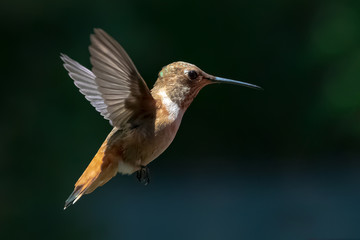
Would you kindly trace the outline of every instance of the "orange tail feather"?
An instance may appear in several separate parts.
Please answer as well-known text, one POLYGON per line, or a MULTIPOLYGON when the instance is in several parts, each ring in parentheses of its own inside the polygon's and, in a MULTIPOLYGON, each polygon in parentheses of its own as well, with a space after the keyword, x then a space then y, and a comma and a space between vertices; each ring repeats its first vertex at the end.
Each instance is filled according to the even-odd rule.
POLYGON ((65 202, 64 210, 71 205, 76 203, 84 194, 88 194, 95 190, 98 187, 103 185, 116 175, 118 170, 118 157, 113 154, 108 154, 107 139, 102 145, 95 156, 90 163, 86 169, 76 183, 74 190, 65 202))

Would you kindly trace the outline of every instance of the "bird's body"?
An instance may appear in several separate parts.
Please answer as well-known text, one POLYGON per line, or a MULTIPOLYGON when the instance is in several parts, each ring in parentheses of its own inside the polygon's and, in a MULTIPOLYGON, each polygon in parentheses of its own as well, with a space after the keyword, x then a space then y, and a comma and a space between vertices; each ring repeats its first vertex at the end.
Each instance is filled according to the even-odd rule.
POLYGON ((114 127, 107 137, 95 156, 75 185, 75 189, 66 201, 65 208, 74 203, 84 194, 90 193, 107 182, 118 173, 127 174, 138 172, 138 178, 148 183, 147 171, 142 171, 146 166, 160 155, 172 142, 178 130, 184 113, 203 86, 216 82, 225 82, 242 85, 254 88, 260 87, 242 82, 215 77, 204 72, 194 65, 183 62, 177 62, 167 65, 162 69, 151 92, 123 48, 112 38, 100 29, 95 29, 95 34, 91 35, 90 58, 93 67, 92 72, 65 55, 60 56, 64 64, 75 84, 90 102, 114 127))

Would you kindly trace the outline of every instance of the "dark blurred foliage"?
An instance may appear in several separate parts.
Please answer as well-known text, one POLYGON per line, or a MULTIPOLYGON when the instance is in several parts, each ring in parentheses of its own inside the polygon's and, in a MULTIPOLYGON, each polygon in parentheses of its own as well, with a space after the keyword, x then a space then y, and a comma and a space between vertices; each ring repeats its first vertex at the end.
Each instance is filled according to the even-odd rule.
POLYGON ((7 0, 0 2, 2 106, 0 145, 1 162, 0 239, 276 239, 347 239, 360 237, 360 162, 360 1, 268 1, 262 0, 227 1, 196 0, 172 1, 84 1, 7 0), (148 188, 138 184, 134 176, 118 176, 91 195, 83 197, 76 205, 63 212, 62 207, 75 182, 98 149, 111 128, 77 90, 63 68, 59 56, 62 51, 89 68, 89 35, 94 27, 101 27, 120 42, 132 58, 144 79, 152 86, 161 67, 174 61, 181 60, 194 63, 210 74, 246 81, 262 86, 266 91, 259 91, 227 85, 210 86, 203 89, 185 115, 177 136, 168 150, 150 165, 152 181, 148 188))

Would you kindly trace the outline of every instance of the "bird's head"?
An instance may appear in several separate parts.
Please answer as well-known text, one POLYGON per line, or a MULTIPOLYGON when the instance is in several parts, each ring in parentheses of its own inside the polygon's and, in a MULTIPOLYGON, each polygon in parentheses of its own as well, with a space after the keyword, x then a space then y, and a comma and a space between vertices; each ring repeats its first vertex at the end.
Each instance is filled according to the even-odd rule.
POLYGON ((191 103, 198 93, 204 86, 215 83, 225 83, 238 85, 252 88, 257 89, 263 89, 255 85, 239 81, 218 77, 208 74, 195 65, 188 63, 179 61, 170 64, 162 68, 158 75, 158 78, 152 91, 165 92, 168 97, 174 102, 176 102, 180 107, 187 108, 191 103))

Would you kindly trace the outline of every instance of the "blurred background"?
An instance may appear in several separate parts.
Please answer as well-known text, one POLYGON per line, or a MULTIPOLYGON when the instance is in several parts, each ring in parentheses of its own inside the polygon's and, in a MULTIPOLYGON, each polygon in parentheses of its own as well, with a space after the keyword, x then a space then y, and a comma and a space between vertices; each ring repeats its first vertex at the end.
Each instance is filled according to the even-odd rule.
POLYGON ((6 0, 0 2, 2 110, 0 129, 0 239, 360 239, 360 228, 360 1, 249 1, 214 1, 210 0, 154 1, 84 1, 6 0), (59 54, 64 53, 90 68, 88 48, 89 36, 95 27, 103 28, 123 45, 149 86, 153 85, 161 68, 174 61, 181 60, 193 63, 211 74, 258 84, 266 90, 260 91, 227 85, 211 85, 202 90, 186 113, 174 142, 157 160, 150 164, 151 182, 149 186, 140 185, 134 176, 118 176, 65 211, 63 206, 75 183, 92 158, 111 129, 109 123, 101 117, 78 91, 62 66, 59 54))

